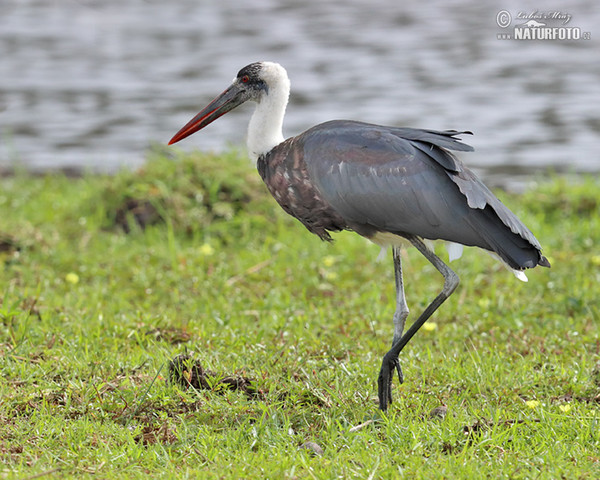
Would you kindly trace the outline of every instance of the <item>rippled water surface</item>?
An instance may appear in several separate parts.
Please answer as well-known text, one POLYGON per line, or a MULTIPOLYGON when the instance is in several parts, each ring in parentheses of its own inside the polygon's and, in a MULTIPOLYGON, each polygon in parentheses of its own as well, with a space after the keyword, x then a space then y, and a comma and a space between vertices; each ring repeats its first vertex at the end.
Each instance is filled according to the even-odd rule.
MULTIPOLYGON (((511 176, 526 175, 553 167, 560 171, 600 171, 600 6, 593 0, 562 1, 562 12, 573 16, 568 25, 590 34, 591 40, 567 41, 499 40, 496 35, 512 31, 518 12, 533 13, 540 6, 530 2, 411 1, 367 0, 340 1, 306 0, 193 1, 123 0, 1 0, 0 11, 0 168, 18 164, 37 169, 74 167, 102 170, 139 165, 152 142, 164 143, 203 106, 227 86, 240 67, 257 60, 274 60, 286 66, 292 82, 292 94, 284 128, 286 136, 294 135, 319 122, 341 117, 383 124, 440 129, 466 129, 475 132, 468 140, 477 151, 462 158, 497 183, 511 176), (508 29, 499 28, 496 15, 504 9, 514 18, 508 29)), ((182 143, 180 148, 216 150, 243 144, 251 107, 244 106, 182 143)))

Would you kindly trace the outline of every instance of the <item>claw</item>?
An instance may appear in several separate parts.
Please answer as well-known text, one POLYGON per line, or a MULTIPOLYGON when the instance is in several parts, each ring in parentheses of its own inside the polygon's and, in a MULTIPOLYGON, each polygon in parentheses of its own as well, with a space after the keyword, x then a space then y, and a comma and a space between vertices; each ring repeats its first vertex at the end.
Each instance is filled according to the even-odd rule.
POLYGON ((393 378, 392 371, 395 369, 398 375, 399 382, 403 384, 404 379, 402 370, 398 358, 388 359, 386 354, 383 360, 382 365, 378 379, 378 388, 379 406, 382 411, 386 411, 388 406, 392 403, 392 382, 393 378))
POLYGON ((398 375, 399 383, 399 384, 403 384, 404 382, 404 377, 402 369, 398 358, 396 358, 395 363, 395 367, 398 375))

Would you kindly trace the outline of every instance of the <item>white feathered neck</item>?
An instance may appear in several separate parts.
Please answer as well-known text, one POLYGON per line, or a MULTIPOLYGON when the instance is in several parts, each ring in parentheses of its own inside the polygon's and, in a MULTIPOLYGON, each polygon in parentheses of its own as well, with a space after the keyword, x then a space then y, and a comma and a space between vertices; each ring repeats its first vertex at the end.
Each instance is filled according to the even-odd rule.
POLYGON ((290 82, 286 71, 280 64, 269 62, 262 62, 260 76, 269 89, 263 93, 257 101, 257 105, 249 123, 247 140, 248 154, 255 163, 260 156, 265 154, 284 140, 282 129, 284 116, 290 93, 290 82))

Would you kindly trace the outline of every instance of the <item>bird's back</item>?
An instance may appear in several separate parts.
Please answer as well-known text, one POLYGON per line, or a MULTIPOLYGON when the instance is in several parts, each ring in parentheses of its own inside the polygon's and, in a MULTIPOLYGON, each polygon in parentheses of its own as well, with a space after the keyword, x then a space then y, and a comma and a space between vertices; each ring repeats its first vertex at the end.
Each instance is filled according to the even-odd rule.
POLYGON ((512 268, 520 269, 549 264, 540 252, 540 245, 526 226, 468 169, 448 150, 471 151, 472 147, 460 142, 455 136, 463 132, 386 127, 350 121, 331 121, 314 127, 298 136, 285 141, 259 160, 259 170, 271 192, 286 211, 300 220, 312 231, 327 239, 327 231, 350 229, 369 238, 382 231, 402 236, 413 235, 428 239, 440 239, 471 246, 477 246, 496 253, 512 268))

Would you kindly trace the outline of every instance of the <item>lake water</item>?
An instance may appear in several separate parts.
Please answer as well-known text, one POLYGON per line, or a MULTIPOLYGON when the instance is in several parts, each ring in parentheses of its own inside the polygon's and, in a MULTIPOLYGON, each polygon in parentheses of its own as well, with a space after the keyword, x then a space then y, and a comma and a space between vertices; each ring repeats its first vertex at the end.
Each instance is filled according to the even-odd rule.
MULTIPOLYGON (((0 0, 0 169, 20 165, 31 169, 68 168, 113 171, 122 166, 140 166, 151 144, 165 142, 228 84, 240 68, 256 60, 275 60, 286 67, 292 81, 292 94, 284 128, 286 136, 295 135, 317 123, 339 117, 382 124, 439 129, 472 130, 475 135, 467 139, 477 150, 461 157, 492 183, 518 182, 551 168, 560 171, 600 172, 600 7, 596 0, 572 0, 559 4, 560 10, 540 10, 539 1, 472 1, 308 0, 219 0, 184 0, 169 2, 156 0, 0 0), (531 19, 552 27, 576 27, 587 40, 502 40, 498 36, 531 19), (568 23, 539 16, 556 12, 572 16, 568 23), (507 29, 497 24, 503 9, 513 18, 507 29)), ((251 107, 245 105, 179 145, 184 149, 222 150, 232 145, 243 145, 251 107)))

